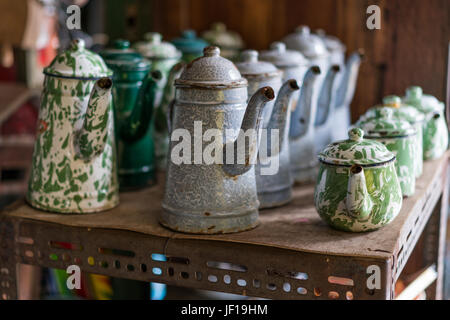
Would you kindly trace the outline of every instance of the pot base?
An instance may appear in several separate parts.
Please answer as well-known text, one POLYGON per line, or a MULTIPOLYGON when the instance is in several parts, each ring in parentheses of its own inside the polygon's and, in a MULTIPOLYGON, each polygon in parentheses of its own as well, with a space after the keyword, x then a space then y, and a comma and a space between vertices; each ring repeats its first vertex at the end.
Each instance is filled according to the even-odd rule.
POLYGON ((239 214, 225 215, 224 213, 214 215, 211 213, 205 212, 203 216, 192 214, 177 212, 171 212, 164 208, 163 212, 160 218, 160 223, 164 226, 175 231, 187 233, 202 234, 215 234, 234 233, 249 230, 255 228, 258 224, 258 210, 254 210, 239 214))
POLYGON ((288 203, 292 200, 292 189, 289 185, 289 187, 273 192, 268 192, 258 193, 258 199, 260 203, 259 209, 272 208, 282 206, 288 203))

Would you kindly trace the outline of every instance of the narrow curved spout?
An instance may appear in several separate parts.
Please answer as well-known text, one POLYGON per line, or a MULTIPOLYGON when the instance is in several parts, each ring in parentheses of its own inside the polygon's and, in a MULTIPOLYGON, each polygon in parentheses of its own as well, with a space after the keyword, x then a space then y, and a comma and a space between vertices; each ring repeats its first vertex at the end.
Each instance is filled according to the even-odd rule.
POLYGON ((119 129, 121 138, 128 141, 135 141, 141 139, 147 132, 152 118, 153 112, 154 101, 156 94, 158 82, 162 79, 162 73, 157 70, 150 73, 145 79, 139 91, 139 95, 135 105, 131 112, 131 113, 123 123, 119 129))
POLYGON ((274 106, 271 117, 267 126, 267 154, 269 157, 274 156, 282 151, 285 134, 287 121, 291 111, 290 105, 292 94, 296 91, 300 89, 296 80, 290 79, 283 84, 278 93, 274 106), (279 130, 278 135, 278 148, 272 149, 272 130, 279 130), (275 149, 279 151, 275 152, 275 149))
POLYGON ((263 87, 258 90, 251 98, 248 104, 237 139, 233 142, 225 144, 223 150, 223 157, 224 161, 223 170, 228 176, 235 176, 243 174, 252 168, 255 159, 258 152, 260 135, 259 132, 262 122, 262 111, 266 103, 274 99, 274 90, 270 87, 263 87))
POLYGON ((85 160, 89 160, 97 156, 102 153, 106 144, 108 136, 108 126, 110 119, 110 114, 112 113, 111 104, 111 90, 113 83, 110 78, 100 78, 95 84, 90 96, 82 128, 75 134, 74 147, 78 157, 85 160))
POLYGON ((336 100, 336 107, 345 106, 350 104, 353 98, 356 86, 357 79, 358 77, 358 73, 361 62, 364 57, 364 52, 361 48, 358 51, 353 53, 348 59, 345 66, 345 72, 338 88, 336 100))
POLYGON ((355 165, 350 168, 350 173, 347 190, 347 195, 345 203, 347 209, 347 213, 352 217, 361 220, 367 219, 371 213, 373 205, 373 203, 367 189, 365 176, 364 171, 362 167, 358 165, 355 165))
POLYGON ((291 119, 289 137, 296 140, 307 134, 314 126, 317 108, 318 92, 316 83, 321 72, 320 68, 317 66, 312 66, 307 72, 304 78, 299 100, 297 106, 291 115, 291 119))
POLYGON ((335 102, 336 98, 336 90, 337 82, 336 84, 337 75, 340 71, 340 65, 333 65, 329 70, 324 81, 319 98, 318 103, 318 107, 323 110, 325 110, 325 115, 323 123, 316 124, 316 126, 327 122, 329 118, 333 115, 335 102))

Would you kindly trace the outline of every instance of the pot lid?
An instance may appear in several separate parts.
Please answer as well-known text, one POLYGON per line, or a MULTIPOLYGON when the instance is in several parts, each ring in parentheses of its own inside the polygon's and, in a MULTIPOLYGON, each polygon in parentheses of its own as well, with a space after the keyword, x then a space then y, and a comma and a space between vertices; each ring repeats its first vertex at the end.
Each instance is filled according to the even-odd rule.
POLYGON ((309 27, 305 26, 300 26, 296 28, 295 32, 286 36, 283 40, 286 45, 288 49, 300 51, 307 59, 311 59, 318 58, 322 57, 328 54, 328 51, 323 40, 318 36, 311 33, 309 27))
POLYGON ((233 63, 229 60, 220 56, 220 48, 213 46, 208 46, 203 51, 203 56, 194 60, 186 66, 182 74, 175 82, 175 86, 198 86, 212 88, 227 88, 246 87, 248 84, 246 79, 242 77, 239 71, 233 63))
POLYGON ((411 125, 408 121, 397 118, 394 117, 394 110, 390 107, 382 107, 379 112, 379 117, 371 118, 361 121, 356 124, 366 132, 366 137, 377 138, 398 138, 412 135, 416 134, 416 130, 411 125))
POLYGON ((241 53, 241 61, 235 64, 239 70, 242 76, 246 77, 251 76, 260 76, 265 78, 281 76, 282 72, 275 67, 272 63, 261 61, 258 60, 258 52, 255 50, 246 50, 241 53))
POLYGON ((71 78, 90 79, 97 79, 103 77, 108 77, 112 75, 112 71, 108 68, 102 58, 97 54, 89 50, 85 49, 85 42, 81 39, 74 39, 71 43, 68 49, 57 55, 50 64, 44 70, 44 74, 52 76, 71 78))
POLYGON ((244 43, 240 35, 236 32, 228 30, 224 24, 220 22, 217 22, 212 25, 211 30, 206 31, 202 34, 202 38, 212 45, 218 46, 224 48, 236 49, 238 50, 244 48, 244 43))
POLYGON ((204 39, 198 38, 195 31, 190 29, 188 30, 184 30, 181 35, 182 36, 171 41, 176 47, 178 49, 182 52, 185 53, 189 53, 202 52, 202 51, 208 44, 204 39))
POLYGON ((407 88, 405 97, 402 99, 406 103, 412 105, 420 111, 425 113, 434 112, 443 112, 445 108, 444 103, 439 101, 437 98, 428 94, 424 94, 422 88, 418 86, 412 86, 407 88))
POLYGON ((180 58, 181 54, 174 45, 168 42, 162 41, 162 34, 154 32, 149 32, 144 35, 145 41, 141 41, 134 44, 134 48, 141 54, 146 58, 151 59, 173 59, 180 58))
POLYGON ((291 50, 286 49, 286 45, 281 42, 273 42, 270 46, 270 50, 261 51, 259 56, 261 60, 267 61, 273 63, 277 67, 284 68, 282 67, 287 67, 303 65, 308 65, 309 63, 301 53, 297 51, 291 50))
POLYGON ((327 50, 331 52, 335 52, 337 51, 341 52, 346 50, 346 46, 336 37, 335 36, 327 35, 323 29, 319 29, 315 31, 315 34, 320 37, 325 44, 327 50))
POLYGON ((114 41, 112 48, 109 48, 100 53, 107 65, 114 69, 117 69, 125 71, 131 71, 150 70, 150 63, 142 57, 143 56, 134 50, 130 49, 130 42, 126 40, 119 39, 114 41))
POLYGON ((391 95, 383 98, 383 104, 374 106, 365 113, 363 117, 365 119, 382 117, 382 111, 383 107, 388 107, 392 108, 393 112, 393 117, 405 120, 412 124, 424 121, 425 115, 416 108, 412 106, 402 103, 400 96, 391 95))
POLYGON ((348 133, 350 139, 335 142, 327 146, 323 151, 319 153, 319 160, 322 162, 333 165, 347 166, 358 165, 379 165, 394 160, 395 158, 394 154, 389 151, 383 144, 377 141, 368 139, 364 139, 364 131, 359 128, 352 128, 348 133))

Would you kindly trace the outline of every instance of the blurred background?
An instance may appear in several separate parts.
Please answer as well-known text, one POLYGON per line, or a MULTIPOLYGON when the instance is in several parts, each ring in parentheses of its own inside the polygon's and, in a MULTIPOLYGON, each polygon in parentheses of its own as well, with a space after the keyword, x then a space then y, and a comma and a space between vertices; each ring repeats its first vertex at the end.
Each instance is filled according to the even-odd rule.
MULTIPOLYGON (((450 37, 450 1, 446 0, 268 0, 224 0, 220 1, 202 0, 66 0, 0 0, 0 209, 23 195, 27 184, 27 177, 36 127, 37 111, 43 78, 42 70, 73 37, 83 37, 88 47, 97 52, 118 38, 128 39, 131 43, 142 39, 144 34, 150 31, 161 33, 166 41, 179 37, 183 30, 192 29, 200 34, 216 22, 223 22, 229 30, 233 30, 242 36, 246 48, 261 50, 268 48, 269 44, 292 32, 299 25, 308 25, 312 30, 323 29, 328 34, 336 36, 347 46, 347 52, 363 49, 366 56, 361 66, 355 95, 351 107, 353 121, 388 94, 404 92, 407 87, 413 84, 421 86, 427 92, 448 103, 449 90, 448 75, 448 53, 450 37), (74 4, 81 7, 81 30, 67 31, 67 7, 74 4), (378 5, 381 10, 381 30, 369 30, 366 26, 367 15, 366 10, 369 5, 378 5)), ((105 278, 90 279, 85 281, 92 281, 98 296, 85 294, 85 297, 111 297, 121 291, 112 291, 113 280, 105 278)), ((56 271, 46 270, 46 276, 30 276, 51 294, 58 292, 56 271)), ((125 286, 140 286, 141 290, 134 291, 141 297, 149 297, 156 292, 160 292, 159 298, 164 297, 165 288, 153 289, 129 282, 121 282, 125 286)), ((170 291, 168 297, 208 297, 207 293, 180 290, 170 291)))

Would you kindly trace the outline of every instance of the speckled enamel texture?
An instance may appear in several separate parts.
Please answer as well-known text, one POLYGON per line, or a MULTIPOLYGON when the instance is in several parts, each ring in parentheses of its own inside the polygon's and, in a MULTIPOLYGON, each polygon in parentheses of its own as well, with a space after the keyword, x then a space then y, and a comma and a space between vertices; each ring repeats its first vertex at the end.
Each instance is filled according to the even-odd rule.
POLYGON ((415 172, 416 178, 421 176, 423 169, 423 127, 425 119, 425 115, 415 108, 401 103, 400 97, 396 96, 388 96, 383 99, 383 104, 375 106, 368 110, 361 118, 362 121, 372 118, 376 118, 381 116, 382 108, 387 107, 391 107, 393 111, 393 117, 407 121, 414 127, 417 132, 415 136, 416 141, 415 146, 416 150, 415 155, 415 172))
MULTIPOLYGON (((254 136, 246 146, 244 163, 228 162, 224 156, 222 163, 200 161, 194 162, 195 142, 189 144, 191 159, 188 163, 175 164, 172 156, 170 156, 167 169, 164 196, 162 205, 164 210, 160 218, 161 223, 173 230, 191 233, 204 233, 211 234, 236 232, 251 229, 257 225, 259 201, 258 201, 254 166, 249 160, 257 156, 259 142, 254 136)), ((220 50, 216 47, 206 47, 204 51, 204 56, 195 60, 187 66, 175 83, 176 88, 175 101, 172 108, 171 133, 178 129, 186 129, 193 138, 195 134, 195 122, 201 122, 203 133, 210 129, 218 129, 223 138, 213 140, 221 152, 225 152, 229 146, 235 151, 239 127, 246 131, 249 127, 256 130, 260 129, 261 110, 266 102, 274 98, 273 89, 265 87, 259 90, 252 98, 247 107, 247 80, 243 78, 232 62, 220 56, 220 50), (233 129, 231 133, 228 129, 233 129)), ((179 142, 175 140, 170 142, 169 155, 174 151, 179 142)), ((203 149, 212 142, 198 141, 203 149)))
POLYGON ((389 151, 393 152, 396 156, 395 167, 396 165, 398 179, 404 196, 411 196, 415 193, 416 161, 418 151, 416 147, 417 140, 416 139, 417 131, 406 121, 394 118, 392 108, 385 107, 381 110, 383 114, 380 118, 374 118, 359 122, 357 125, 363 129, 366 133, 366 138, 373 139, 382 143, 386 146, 389 151))
POLYGON ((385 146, 375 141, 363 139, 363 130, 354 127, 349 133, 350 139, 333 143, 328 146, 319 154, 320 166, 314 196, 315 206, 321 218, 334 228, 345 231, 360 232, 375 230, 391 222, 399 214, 402 203, 402 195, 394 164, 395 156, 387 150, 385 146))
POLYGON ((423 124, 423 160, 429 160, 439 158, 447 150, 448 144, 448 131, 447 124, 445 120, 444 111, 445 107, 443 102, 438 101, 435 97, 424 94, 421 88, 416 86, 412 86, 406 90, 406 95, 403 99, 404 102, 413 106, 421 112, 425 114, 425 120, 423 124))
POLYGON ((77 39, 69 50, 56 57, 50 66, 44 70, 46 74, 39 113, 39 126, 34 149, 29 186, 26 198, 31 205, 37 208, 54 212, 80 214, 105 210, 116 206, 119 201, 115 154, 114 127, 110 93, 112 82, 109 78, 101 78, 97 82, 96 78, 111 74, 100 57, 84 49, 83 42, 77 39))

